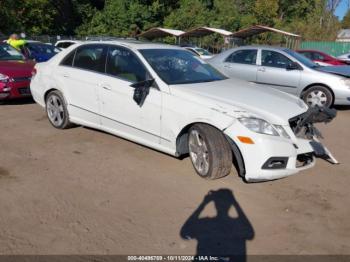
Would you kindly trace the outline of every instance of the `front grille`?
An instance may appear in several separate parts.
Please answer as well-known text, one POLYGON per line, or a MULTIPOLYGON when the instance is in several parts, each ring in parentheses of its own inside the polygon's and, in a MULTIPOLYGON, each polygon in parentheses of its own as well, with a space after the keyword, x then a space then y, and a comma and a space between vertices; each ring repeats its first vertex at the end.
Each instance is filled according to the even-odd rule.
POLYGON ((30 81, 31 79, 31 77, 29 76, 27 77, 15 77, 13 78, 14 82, 19 82, 30 81))

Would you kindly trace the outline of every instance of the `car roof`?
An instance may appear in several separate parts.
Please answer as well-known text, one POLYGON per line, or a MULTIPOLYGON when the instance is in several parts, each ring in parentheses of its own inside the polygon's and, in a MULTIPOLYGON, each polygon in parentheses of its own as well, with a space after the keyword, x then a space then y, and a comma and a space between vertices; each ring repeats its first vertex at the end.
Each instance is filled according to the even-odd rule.
POLYGON ((83 41, 79 40, 73 40, 69 39, 65 39, 63 40, 59 40, 55 42, 58 43, 62 43, 66 42, 73 43, 79 43, 83 41))
POLYGON ((121 45, 129 48, 138 50, 147 49, 176 49, 183 50, 180 46, 171 45, 160 43, 149 42, 136 40, 107 40, 109 41, 104 40, 102 41, 87 41, 82 43, 81 45, 90 44, 104 44, 121 45))
POLYGON ((289 48, 277 46, 261 45, 249 45, 245 46, 242 46, 235 48, 232 49, 253 49, 251 48, 258 49, 263 49, 261 48, 270 49, 280 50, 282 51, 287 49, 289 48))

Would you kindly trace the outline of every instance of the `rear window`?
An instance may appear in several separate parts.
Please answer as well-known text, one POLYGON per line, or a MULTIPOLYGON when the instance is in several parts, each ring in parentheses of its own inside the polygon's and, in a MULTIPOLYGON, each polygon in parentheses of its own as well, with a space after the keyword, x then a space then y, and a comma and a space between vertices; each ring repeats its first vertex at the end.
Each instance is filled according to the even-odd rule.
POLYGON ((9 45, 7 44, 0 44, 0 61, 9 60, 23 60, 24 58, 22 54, 18 51, 9 45))

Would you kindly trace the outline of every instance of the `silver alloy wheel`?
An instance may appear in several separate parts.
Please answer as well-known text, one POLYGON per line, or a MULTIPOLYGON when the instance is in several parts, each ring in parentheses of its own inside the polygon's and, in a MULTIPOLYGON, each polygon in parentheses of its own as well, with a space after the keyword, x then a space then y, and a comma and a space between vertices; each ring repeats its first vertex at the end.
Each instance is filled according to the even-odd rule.
POLYGON ((208 149, 206 143, 197 130, 193 130, 190 132, 189 139, 189 151, 192 162, 194 166, 197 171, 201 176, 205 176, 208 173, 209 169, 209 158, 208 149))
POLYGON ((309 93, 306 98, 306 102, 309 106, 313 107, 317 105, 318 106, 323 107, 327 105, 328 100, 327 96, 323 91, 319 90, 314 90, 309 93))
POLYGON ((49 96, 46 106, 48 115, 48 116, 53 125, 58 127, 62 125, 64 121, 64 108, 61 99, 56 95, 49 96))

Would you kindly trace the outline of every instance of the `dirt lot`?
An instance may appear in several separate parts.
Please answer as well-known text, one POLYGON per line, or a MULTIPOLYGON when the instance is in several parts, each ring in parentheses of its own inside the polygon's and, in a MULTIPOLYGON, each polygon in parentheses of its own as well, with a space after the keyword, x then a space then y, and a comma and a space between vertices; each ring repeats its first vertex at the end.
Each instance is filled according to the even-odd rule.
POLYGON ((195 174, 189 159, 180 160, 108 134, 81 127, 63 131, 54 129, 49 123, 43 110, 33 103, 13 103, 0 106, 0 254, 179 254, 194 255, 198 251, 234 251, 251 254, 350 254, 350 160, 350 109, 342 109, 334 122, 321 128, 326 138, 325 142, 342 164, 335 167, 319 159, 315 168, 285 179, 265 183, 247 184, 234 174, 216 181, 205 181, 195 174), (216 191, 207 197, 209 191, 216 191), (216 208, 220 215, 216 217, 216 208))

